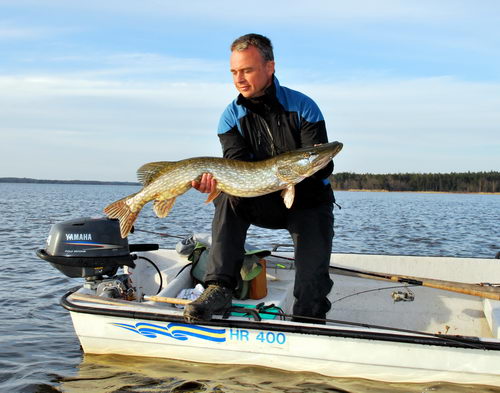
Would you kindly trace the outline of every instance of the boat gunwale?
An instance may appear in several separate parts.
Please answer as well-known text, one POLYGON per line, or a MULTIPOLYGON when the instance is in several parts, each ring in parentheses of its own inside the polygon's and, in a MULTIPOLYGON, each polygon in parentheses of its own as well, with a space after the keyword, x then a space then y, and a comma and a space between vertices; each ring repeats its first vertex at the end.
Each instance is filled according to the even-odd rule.
MULTIPOLYGON (((261 330, 310 335, 382 341, 398 343, 405 343, 419 345, 428 345, 445 347, 462 348, 473 350, 490 351, 500 351, 500 340, 483 339, 472 336, 457 336, 407 330, 389 327, 384 327, 354 322, 344 322, 361 328, 385 330, 392 330, 396 333, 355 330, 351 328, 326 327, 322 325, 317 327, 309 325, 305 326, 294 324, 267 323, 265 322, 222 319, 203 321, 201 325, 246 329, 261 330)), ((139 319, 165 322, 186 323, 182 316, 142 311, 123 310, 86 306, 73 303, 67 298, 79 288, 73 288, 62 296, 60 302, 61 306, 71 312, 134 319, 139 319)))

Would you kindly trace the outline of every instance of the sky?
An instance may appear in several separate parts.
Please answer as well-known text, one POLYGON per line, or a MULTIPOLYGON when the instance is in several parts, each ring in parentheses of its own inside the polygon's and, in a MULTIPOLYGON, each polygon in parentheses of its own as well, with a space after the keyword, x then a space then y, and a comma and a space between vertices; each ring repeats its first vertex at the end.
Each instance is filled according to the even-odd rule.
POLYGON ((0 0, 0 177, 22 177, 67 180, 135 181, 137 167, 151 161, 172 161, 199 156, 222 156, 216 130, 221 112, 237 96, 229 70, 230 42, 248 32, 266 35, 274 44, 277 77, 282 85, 303 92, 315 100, 325 117, 330 141, 341 141, 345 146, 335 159, 335 172, 376 173, 439 173, 500 170, 500 1, 424 0, 349 0, 267 1, 237 2, 233 1, 107 0, 0 0))

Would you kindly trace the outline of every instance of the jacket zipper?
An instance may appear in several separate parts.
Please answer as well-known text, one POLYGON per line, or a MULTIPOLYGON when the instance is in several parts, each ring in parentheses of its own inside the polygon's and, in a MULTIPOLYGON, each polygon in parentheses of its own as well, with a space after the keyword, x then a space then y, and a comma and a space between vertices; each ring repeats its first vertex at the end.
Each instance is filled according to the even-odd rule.
MULTIPOLYGON (((271 132, 268 124, 265 119, 261 116, 261 118, 265 126, 265 128, 270 138, 271 142, 272 155, 275 156, 277 155, 277 151, 275 146, 275 142, 271 132)), ((278 128, 280 125, 280 123, 278 119, 278 128)))

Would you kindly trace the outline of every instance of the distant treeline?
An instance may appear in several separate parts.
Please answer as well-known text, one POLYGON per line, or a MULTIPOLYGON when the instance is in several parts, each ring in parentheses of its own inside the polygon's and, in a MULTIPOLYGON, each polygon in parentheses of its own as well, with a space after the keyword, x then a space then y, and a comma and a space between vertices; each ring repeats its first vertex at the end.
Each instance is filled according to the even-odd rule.
POLYGON ((75 180, 43 180, 28 178, 6 177, 0 178, 0 183, 29 183, 52 184, 72 184, 95 185, 137 185, 140 183, 134 182, 129 182, 109 181, 75 180))
MULTIPOLYGON (((489 172, 479 172, 422 174, 415 173, 395 174, 360 174, 344 172, 334 174, 334 180, 333 185, 335 190, 374 190, 397 191, 419 191, 442 192, 500 193, 500 172, 494 171, 489 172)), ((61 180, 41 180, 28 178, 4 177, 0 179, 0 183, 32 183, 55 184, 79 184, 102 185, 139 185, 139 183, 133 182, 103 181, 61 180)))
POLYGON ((334 174, 334 189, 341 190, 375 190, 398 191, 426 191, 435 192, 500 193, 500 172, 494 171, 489 172, 444 173, 428 174, 409 173, 399 174, 358 174, 345 172, 334 174))

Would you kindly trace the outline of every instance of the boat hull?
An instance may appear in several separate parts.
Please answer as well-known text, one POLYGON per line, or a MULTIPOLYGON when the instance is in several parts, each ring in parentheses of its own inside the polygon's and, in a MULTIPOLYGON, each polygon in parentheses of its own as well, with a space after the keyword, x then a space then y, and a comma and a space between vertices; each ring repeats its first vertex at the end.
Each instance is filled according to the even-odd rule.
MULTIPOLYGON (((190 287, 192 280, 186 259, 169 250, 141 253, 133 270, 128 272, 131 281, 138 291, 136 301, 96 296, 96 292, 83 288, 65 295, 61 304, 70 312, 77 335, 85 352, 91 354, 113 354, 163 358, 203 363, 262 366, 294 372, 311 372, 333 377, 365 378, 379 381, 416 383, 442 381, 456 383, 500 386, 500 340, 498 328, 500 324, 500 301, 427 287, 413 280, 410 284, 364 277, 368 274, 353 274, 358 270, 404 275, 436 278, 455 282, 454 286, 459 287, 459 283, 499 282, 498 260, 464 259, 400 256, 332 255, 332 265, 350 269, 349 274, 335 267, 331 273, 335 284, 329 296, 333 306, 324 325, 292 322, 294 273, 293 266, 277 256, 267 258, 267 294, 265 299, 237 301, 247 307, 254 307, 259 303, 278 306, 286 315, 286 319, 257 313, 258 318, 232 314, 227 318, 217 316, 202 324, 185 324, 181 310, 173 305, 142 299, 146 295, 157 295, 166 299, 175 298, 181 289, 190 287), (399 295, 410 295, 408 301, 394 300, 399 295)), ((294 255, 282 253, 288 260, 294 255)))
POLYGON ((323 328, 310 325, 298 327, 288 323, 267 322, 259 328, 251 328, 252 323, 214 322, 209 325, 187 325, 178 320, 159 320, 100 315, 72 311, 71 316, 84 352, 95 354, 114 354, 164 358, 205 363, 251 365, 275 368, 290 371, 311 372, 334 377, 361 377, 374 380, 396 382, 419 382, 442 381, 467 384, 480 384, 500 386, 500 377, 497 372, 500 349, 481 349, 450 342, 440 342, 426 337, 392 333, 370 329, 323 328))

